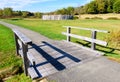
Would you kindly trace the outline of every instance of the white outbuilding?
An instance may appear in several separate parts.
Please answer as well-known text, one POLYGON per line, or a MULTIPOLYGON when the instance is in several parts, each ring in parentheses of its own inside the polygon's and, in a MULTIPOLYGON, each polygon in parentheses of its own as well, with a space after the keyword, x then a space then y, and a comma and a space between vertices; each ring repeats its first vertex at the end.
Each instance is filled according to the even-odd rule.
POLYGON ((66 20, 73 19, 73 16, 71 15, 43 15, 42 18, 44 20, 66 20))

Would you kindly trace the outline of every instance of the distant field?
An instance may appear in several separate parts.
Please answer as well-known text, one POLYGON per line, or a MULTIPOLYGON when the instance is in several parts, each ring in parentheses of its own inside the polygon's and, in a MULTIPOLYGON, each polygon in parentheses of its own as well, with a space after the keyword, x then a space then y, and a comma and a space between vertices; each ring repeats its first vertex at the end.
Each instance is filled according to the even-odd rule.
POLYGON ((92 18, 98 17, 103 19, 116 18, 120 19, 120 14, 84 14, 79 16, 81 19, 92 18))
MULTIPOLYGON (((30 29, 35 31, 52 39, 61 40, 66 39, 66 36, 62 35, 61 32, 66 31, 66 28, 62 27, 65 26, 77 26, 81 27, 92 28, 111 31, 115 30, 114 31, 114 32, 118 32, 119 29, 120 31, 120 20, 100 20, 96 19, 92 20, 94 19, 84 20, 69 20, 53 21, 46 21, 40 20, 36 19, 38 20, 33 19, 35 20, 30 19, 30 20, 28 19, 24 19, 26 20, 4 20, 10 23, 25 27, 26 28, 30 29)), ((106 48, 98 46, 97 47, 98 50, 106 53, 106 56, 111 57, 112 57, 120 59, 120 47, 115 45, 115 41, 110 43, 109 44, 107 48, 106 48)), ((79 34, 77 35, 82 35, 91 37, 91 33, 89 31, 77 30, 72 30, 72 33, 79 34)), ((98 33, 98 34, 97 38, 102 40, 106 40, 109 36, 110 38, 112 34, 110 34, 98 33)), ((73 42, 80 41, 82 40, 72 39, 73 42)), ((86 43, 82 41, 84 45, 85 43, 86 45, 86 43)), ((90 46, 89 44, 88 46, 90 46)), ((116 38, 115 39, 116 41, 116 38)))

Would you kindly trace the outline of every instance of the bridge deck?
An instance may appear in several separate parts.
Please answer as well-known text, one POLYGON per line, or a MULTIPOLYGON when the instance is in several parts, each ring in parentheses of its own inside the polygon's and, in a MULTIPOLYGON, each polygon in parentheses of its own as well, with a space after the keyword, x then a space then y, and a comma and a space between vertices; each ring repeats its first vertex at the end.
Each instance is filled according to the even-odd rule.
POLYGON ((57 72, 61 71, 65 69, 69 69, 70 68, 81 64, 89 61, 95 59, 100 56, 100 54, 96 52, 88 50, 84 48, 68 42, 64 41, 44 41, 40 44, 37 44, 33 43, 33 44, 29 46, 29 52, 33 54, 33 56, 35 59, 36 65, 33 67, 30 68, 35 71, 32 71, 37 73, 32 73, 32 74, 30 73, 32 78, 40 78, 48 76, 57 72))

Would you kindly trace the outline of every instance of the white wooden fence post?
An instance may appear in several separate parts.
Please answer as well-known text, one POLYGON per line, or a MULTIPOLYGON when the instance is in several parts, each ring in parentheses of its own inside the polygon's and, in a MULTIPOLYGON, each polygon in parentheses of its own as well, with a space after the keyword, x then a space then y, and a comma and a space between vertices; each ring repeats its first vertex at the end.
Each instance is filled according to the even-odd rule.
POLYGON ((71 27, 67 27, 67 42, 70 42, 71 38, 69 35, 71 32, 71 27))
MULTIPOLYGON (((92 39, 96 39, 97 31, 94 31, 93 29, 92 34, 92 39)), ((95 50, 96 48, 96 43, 92 42, 91 45, 91 49, 95 50)))

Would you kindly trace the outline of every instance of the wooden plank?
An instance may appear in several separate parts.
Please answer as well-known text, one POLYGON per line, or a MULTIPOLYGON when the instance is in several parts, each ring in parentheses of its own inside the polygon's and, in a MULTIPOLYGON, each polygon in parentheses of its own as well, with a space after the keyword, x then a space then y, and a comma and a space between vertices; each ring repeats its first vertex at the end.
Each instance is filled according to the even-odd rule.
POLYGON ((28 70, 28 75, 33 79, 35 79, 39 77, 34 68, 33 67, 29 67, 28 70))
POLYGON ((35 65, 35 59, 31 53, 29 52, 27 52, 27 57, 31 64, 34 65, 35 65))
POLYGON ((104 30, 100 30, 89 28, 76 27, 72 26, 62 26, 65 27, 69 27, 78 29, 85 30, 94 31, 106 33, 109 33, 109 31, 104 30))
POLYGON ((32 41, 22 33, 16 29, 12 29, 13 31, 19 38, 24 44, 28 44, 33 42, 32 41))
POLYGON ((95 43, 101 45, 106 46, 107 44, 107 42, 99 40, 88 38, 89 37, 80 36, 73 34, 68 34, 64 32, 62 32, 62 34, 71 36, 72 37, 84 40, 95 43))

